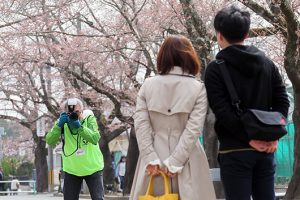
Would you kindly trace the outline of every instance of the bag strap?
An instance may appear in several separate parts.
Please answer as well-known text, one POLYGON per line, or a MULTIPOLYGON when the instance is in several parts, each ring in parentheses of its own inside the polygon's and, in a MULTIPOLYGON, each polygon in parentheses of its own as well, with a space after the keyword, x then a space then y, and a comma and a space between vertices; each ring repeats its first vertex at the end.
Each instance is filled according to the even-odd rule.
MULTIPOLYGON (((169 180, 167 176, 161 171, 159 171, 159 174, 163 177, 164 183, 165 194, 170 194, 169 184, 169 180)), ((153 176, 154 175, 150 176, 150 178, 147 190, 146 195, 152 195, 153 193, 153 176)))
MULTIPOLYGON (((65 145, 65 139, 64 128, 64 124, 63 127, 61 129, 61 137, 62 147, 62 151, 65 157, 68 157, 74 154, 80 147, 80 138, 78 133, 77 135, 76 144, 76 148, 71 154, 67 155, 66 154, 64 149, 65 145)), ((82 123, 82 124, 87 123, 88 123, 89 118, 93 115, 90 115, 84 119, 82 123)), ((73 134, 71 129, 68 124, 68 128, 73 136, 74 135, 76 134, 73 134)))
POLYGON ((227 67, 224 60, 216 60, 216 62, 220 67, 221 73, 224 79, 225 84, 230 96, 232 104, 236 109, 238 114, 242 113, 242 111, 240 107, 240 102, 241 102, 238 96, 234 86, 230 75, 227 69, 227 67))
MULTIPOLYGON (((268 82, 269 84, 268 83, 269 91, 269 96, 268 101, 269 105, 268 106, 269 110, 272 110, 273 105, 272 107, 273 100, 272 95, 273 97, 273 87, 272 83, 273 75, 272 76, 273 72, 271 67, 269 67, 269 78, 268 76, 269 80, 268 82)), ((264 67, 267 68, 268 68, 268 65, 267 67, 266 62, 264 62, 264 67)))
MULTIPOLYGON (((76 153, 76 152, 79 148, 79 141, 80 143, 79 138, 79 134, 77 134, 76 144, 76 148, 71 154, 67 155, 66 156, 65 149, 65 139, 64 128, 64 124, 63 127, 61 129, 61 135, 62 147, 62 151, 65 157, 67 157, 71 156, 76 153)), ((68 128, 72 134, 71 128, 70 128, 68 124, 68 128)))

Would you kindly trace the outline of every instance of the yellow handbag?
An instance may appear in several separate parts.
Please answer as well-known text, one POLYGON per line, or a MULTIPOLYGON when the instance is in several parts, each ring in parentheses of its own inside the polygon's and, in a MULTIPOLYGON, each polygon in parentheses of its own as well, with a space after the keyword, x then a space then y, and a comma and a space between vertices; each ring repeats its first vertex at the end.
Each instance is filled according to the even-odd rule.
POLYGON ((138 200, 177 200, 179 199, 178 194, 172 193, 170 193, 169 184, 169 180, 167 176, 162 172, 160 172, 160 174, 163 178, 164 180, 164 184, 165 194, 161 196, 156 197, 152 196, 153 192, 153 176, 151 176, 149 182, 146 194, 138 197, 138 200))

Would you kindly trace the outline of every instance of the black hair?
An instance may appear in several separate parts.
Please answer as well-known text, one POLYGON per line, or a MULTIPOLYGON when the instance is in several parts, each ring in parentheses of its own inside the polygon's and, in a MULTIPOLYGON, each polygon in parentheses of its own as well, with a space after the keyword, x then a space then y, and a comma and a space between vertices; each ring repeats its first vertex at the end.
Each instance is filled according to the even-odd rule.
POLYGON ((235 6, 230 6, 224 8, 217 13, 214 20, 214 27, 216 31, 221 33, 229 43, 233 43, 242 42, 246 37, 249 31, 251 22, 250 19, 250 13, 246 11, 242 11, 238 8, 235 6))

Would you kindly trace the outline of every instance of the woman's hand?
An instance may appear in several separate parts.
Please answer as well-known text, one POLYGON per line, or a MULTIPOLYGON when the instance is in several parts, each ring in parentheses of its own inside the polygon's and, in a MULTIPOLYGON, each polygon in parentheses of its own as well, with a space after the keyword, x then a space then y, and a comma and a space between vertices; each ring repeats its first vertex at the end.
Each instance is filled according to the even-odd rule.
POLYGON ((146 167, 146 171, 147 175, 155 175, 159 174, 160 167, 158 166, 160 165, 150 165, 150 164, 146 167))
POLYGON ((173 173, 168 170, 168 168, 164 168, 163 171, 168 177, 172 178, 176 176, 177 174, 178 173, 173 173))

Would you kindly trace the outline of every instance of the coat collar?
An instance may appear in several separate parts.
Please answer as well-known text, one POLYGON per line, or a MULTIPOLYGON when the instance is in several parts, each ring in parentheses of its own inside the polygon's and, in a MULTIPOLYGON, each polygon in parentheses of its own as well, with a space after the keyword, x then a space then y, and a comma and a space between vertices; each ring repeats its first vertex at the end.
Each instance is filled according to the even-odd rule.
POLYGON ((175 75, 186 76, 190 77, 195 78, 195 76, 191 74, 189 74, 185 72, 183 72, 182 68, 178 66, 174 66, 173 69, 172 68, 168 74, 171 75, 175 75))

